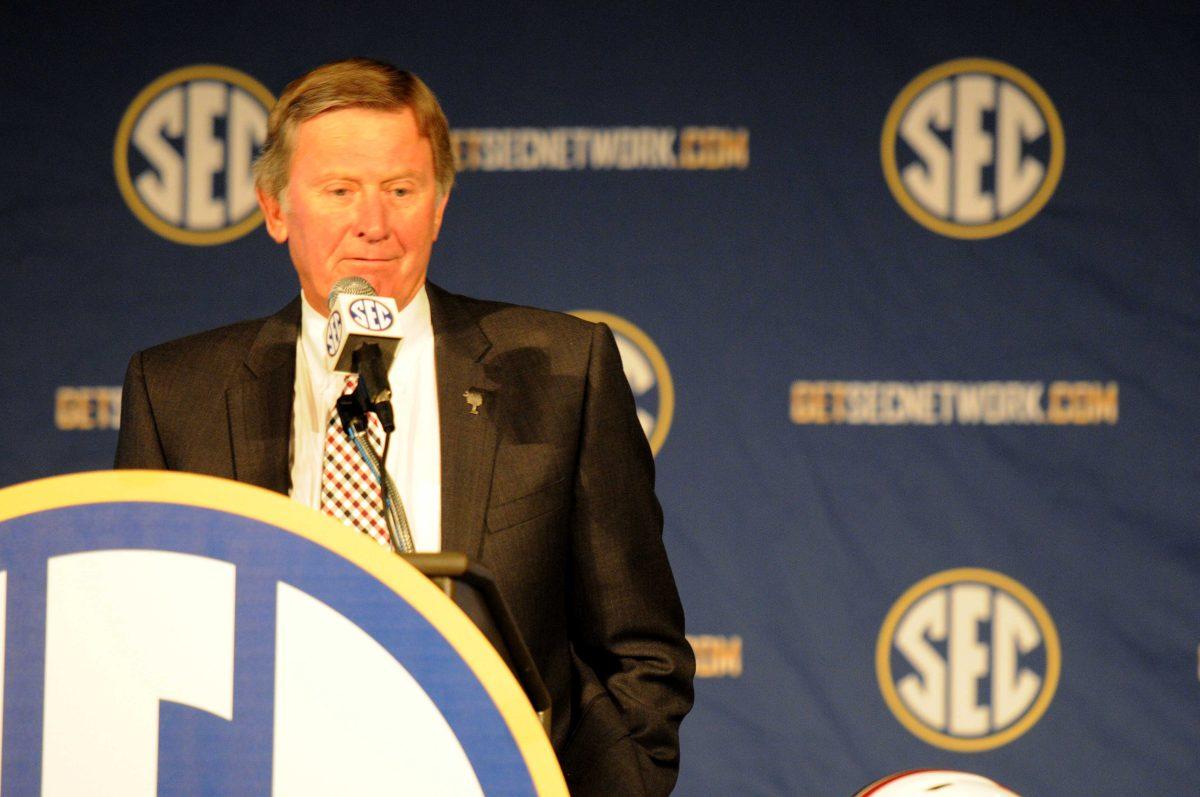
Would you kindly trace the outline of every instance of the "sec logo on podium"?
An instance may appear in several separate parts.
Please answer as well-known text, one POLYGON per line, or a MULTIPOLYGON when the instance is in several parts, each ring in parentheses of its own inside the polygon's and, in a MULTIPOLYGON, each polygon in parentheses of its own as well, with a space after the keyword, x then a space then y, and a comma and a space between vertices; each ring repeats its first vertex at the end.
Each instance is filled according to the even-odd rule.
POLYGON ((126 471, 75 475, 37 481, 0 491, 0 631, 3 679, 0 791, 7 794, 268 794, 291 795, 436 793, 506 795, 567 794, 550 743, 515 680, 472 622, 418 572, 371 541, 312 511, 268 491, 208 477, 170 473, 126 471))

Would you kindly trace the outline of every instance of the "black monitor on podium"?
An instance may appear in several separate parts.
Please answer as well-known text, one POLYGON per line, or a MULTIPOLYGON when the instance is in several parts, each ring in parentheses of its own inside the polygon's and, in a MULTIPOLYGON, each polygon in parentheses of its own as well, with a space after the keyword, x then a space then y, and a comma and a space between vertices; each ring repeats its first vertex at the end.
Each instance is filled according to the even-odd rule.
POLYGON ((479 563, 470 561, 466 554, 455 552, 401 554, 402 558, 433 581, 476 625, 500 655, 523 689, 546 732, 550 733, 551 713, 550 696, 510 612, 490 572, 479 563))

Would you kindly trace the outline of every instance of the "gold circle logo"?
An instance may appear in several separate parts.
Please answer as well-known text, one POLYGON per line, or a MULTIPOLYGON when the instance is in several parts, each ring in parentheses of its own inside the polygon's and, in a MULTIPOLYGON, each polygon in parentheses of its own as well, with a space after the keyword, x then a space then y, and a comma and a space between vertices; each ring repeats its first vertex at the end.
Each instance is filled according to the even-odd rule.
POLYGON ((1061 669, 1061 649, 1055 625, 1042 603, 1025 586, 998 572, 975 568, 959 568, 930 575, 907 590, 888 612, 876 644, 876 674, 885 702, 904 727, 929 744, 956 752, 978 752, 993 749, 1015 740, 1037 723, 1053 700, 1061 669))
POLYGON ((613 333, 620 353, 624 372, 635 398, 639 420, 649 441, 652 453, 656 456, 662 448, 671 426, 675 400, 673 382, 665 359, 654 341, 642 330, 624 318, 599 310, 574 310, 570 314, 588 321, 606 324, 613 333), (657 405, 654 410, 649 407, 652 403, 657 405))
POLYGON ((881 161, 888 187, 900 206, 919 223, 938 234, 961 239, 984 239, 1010 232, 1034 217, 1048 201, 1058 184, 1066 154, 1062 124, 1047 94, 1028 75, 1007 64, 990 59, 968 58, 945 62, 920 74, 902 90, 887 114, 881 138, 881 161))
POLYGON ((178 69, 158 77, 137 95, 121 119, 115 140, 113 158, 116 179, 124 201, 137 218, 156 234, 178 243, 199 246, 222 244, 245 235, 262 223, 253 187, 252 164, 266 137, 267 115, 275 100, 266 88, 244 73, 225 66, 197 65, 178 69))

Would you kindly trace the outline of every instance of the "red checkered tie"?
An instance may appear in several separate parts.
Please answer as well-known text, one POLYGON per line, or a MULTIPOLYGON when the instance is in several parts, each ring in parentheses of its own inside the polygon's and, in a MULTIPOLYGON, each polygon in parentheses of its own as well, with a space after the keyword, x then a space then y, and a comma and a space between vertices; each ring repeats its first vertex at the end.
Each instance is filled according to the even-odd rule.
MULTIPOLYGON (((382 545, 390 549, 389 534, 383 514, 382 489, 363 457, 345 431, 335 407, 329 415, 325 442, 321 486, 321 511, 344 524, 367 534, 382 545)), ((383 428, 374 412, 368 414, 368 435, 358 437, 361 444, 374 446, 376 452, 382 453, 383 428)), ((358 375, 347 376, 343 395, 349 395, 357 388, 358 375)))

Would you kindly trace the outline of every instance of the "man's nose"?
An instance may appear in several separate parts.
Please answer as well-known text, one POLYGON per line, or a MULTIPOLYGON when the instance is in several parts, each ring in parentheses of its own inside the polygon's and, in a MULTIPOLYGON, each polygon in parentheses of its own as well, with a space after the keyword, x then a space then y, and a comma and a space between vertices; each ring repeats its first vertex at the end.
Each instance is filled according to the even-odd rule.
POLYGON ((369 190, 362 193, 359 209, 358 226, 356 236, 372 242, 385 239, 388 234, 387 215, 384 199, 382 192, 369 190))

